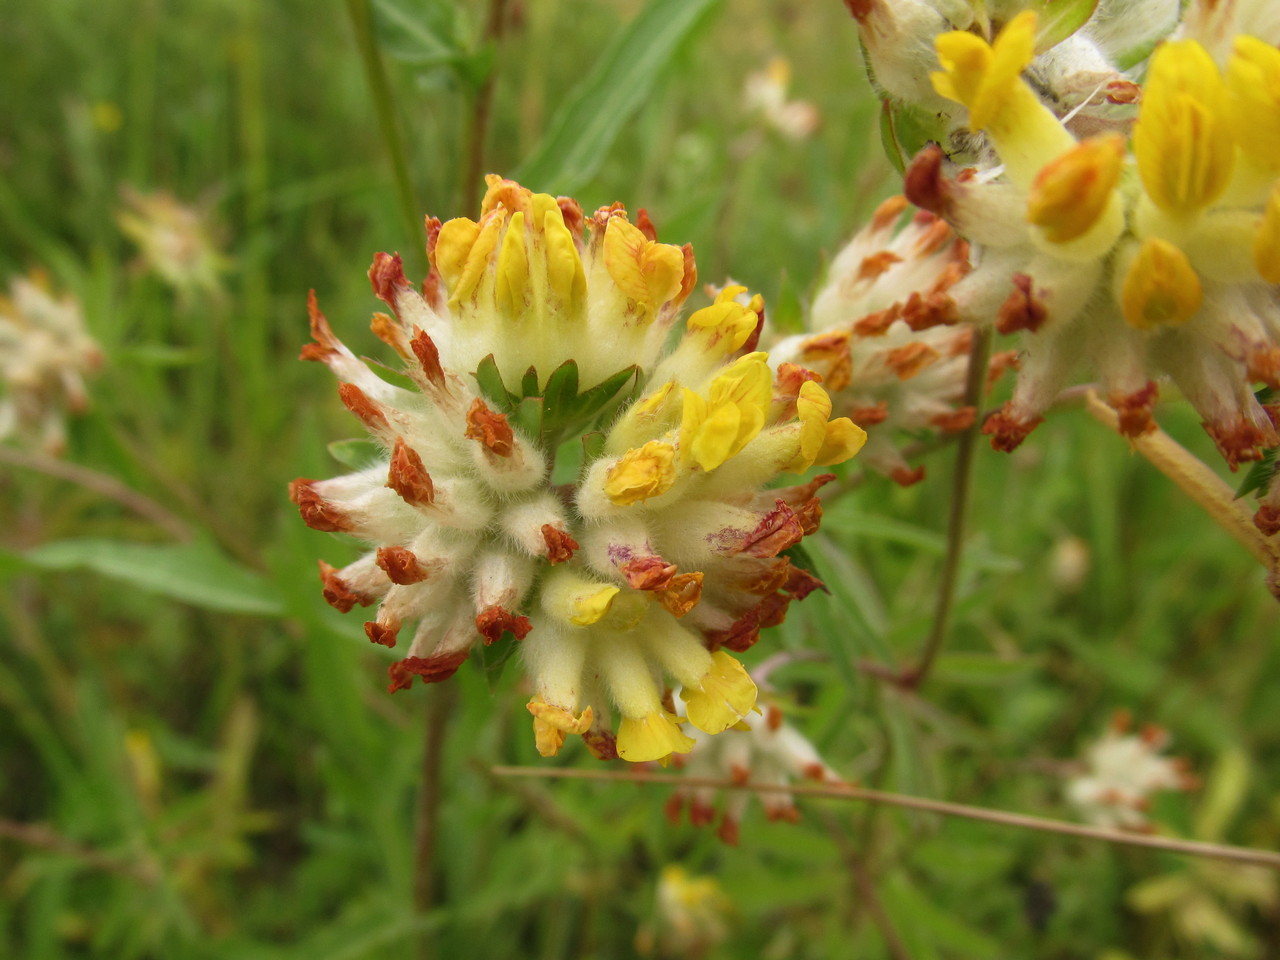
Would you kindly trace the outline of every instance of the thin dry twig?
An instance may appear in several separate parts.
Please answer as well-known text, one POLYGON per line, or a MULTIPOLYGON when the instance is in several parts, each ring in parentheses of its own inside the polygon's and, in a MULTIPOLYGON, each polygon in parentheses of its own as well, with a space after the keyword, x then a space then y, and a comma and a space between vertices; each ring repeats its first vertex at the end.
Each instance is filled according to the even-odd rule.
POLYGON ((504 766, 494 766, 491 771, 495 776, 534 777, 675 785, 761 792, 783 792, 798 796, 852 800, 891 806, 1122 845, 1145 847, 1194 856, 1201 856, 1280 869, 1280 853, 1222 844, 1145 834, 1131 833, 1040 817, 864 788, 848 784, 797 784, 785 785, 737 782, 712 778, 642 772, 616 773, 597 770, 504 766))
POLYGON ((190 541, 194 535, 189 525, 179 517, 155 501, 111 476, 81 465, 60 460, 48 456, 0 446, 0 462, 27 469, 55 478, 65 480, 119 503, 181 541, 190 541))
POLYGON ((14 840, 29 846, 67 856, 93 868, 128 876, 149 885, 155 884, 159 878, 156 870, 150 866, 136 863, 89 847, 63 836, 43 824, 22 822, 8 819, 0 819, 0 836, 14 840))

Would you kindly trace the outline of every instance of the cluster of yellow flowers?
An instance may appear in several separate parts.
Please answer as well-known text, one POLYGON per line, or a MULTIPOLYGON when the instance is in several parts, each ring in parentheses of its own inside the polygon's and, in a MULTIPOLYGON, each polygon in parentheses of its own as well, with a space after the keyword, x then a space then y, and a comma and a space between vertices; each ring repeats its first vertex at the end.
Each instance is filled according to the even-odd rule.
POLYGON ((341 571, 321 565, 325 596, 340 609, 379 603, 365 631, 373 642, 395 647, 406 624, 412 624, 407 655, 390 666, 392 690, 449 677, 476 647, 516 638, 534 693, 528 704, 540 753, 555 755, 568 733, 581 734, 597 756, 660 760, 693 747, 682 722, 713 735, 741 722, 755 706, 756 687, 734 656, 819 582, 785 554, 820 522, 816 491, 830 475, 787 487, 762 489, 773 477, 845 460, 859 450, 866 435, 846 418, 831 419, 832 401, 810 374, 789 364, 773 372, 757 346, 762 305, 735 286, 689 316, 673 349, 667 337, 697 277, 691 250, 661 243, 643 212, 632 222, 619 204, 585 215, 577 203, 491 176, 479 220, 431 221, 430 275, 421 290, 406 281, 398 258, 380 253, 369 272, 375 291, 395 315, 375 314, 372 328, 399 356, 414 390, 390 384, 340 343, 312 300, 313 337, 303 357, 326 362, 341 381, 340 397, 387 451, 384 459, 363 471, 326 481, 296 480, 291 491, 304 519, 316 529, 351 533, 374 548, 341 571), (664 678, 681 685, 684 718, 678 718, 664 678))

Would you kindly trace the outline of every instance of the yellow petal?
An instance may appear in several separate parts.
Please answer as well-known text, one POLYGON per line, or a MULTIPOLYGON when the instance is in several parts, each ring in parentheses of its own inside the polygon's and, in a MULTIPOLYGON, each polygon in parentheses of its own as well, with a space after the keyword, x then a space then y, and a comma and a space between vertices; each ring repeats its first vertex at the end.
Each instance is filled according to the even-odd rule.
POLYGON ((518 317, 524 310, 529 298, 529 263, 526 245, 525 218, 523 212, 515 212, 511 217, 501 244, 498 260, 496 291, 497 305, 508 317, 518 317))
POLYGON ((497 247, 507 215, 503 209, 499 209, 483 217, 474 243, 468 252, 456 285, 450 288, 449 302, 454 305, 465 298, 469 298, 478 288, 487 271, 494 252, 497 247))
POLYGON ((755 706, 757 694, 756 685, 740 662, 722 650, 712 654, 713 665, 701 679, 699 688, 691 690, 686 688, 682 694, 688 718, 693 725, 709 734, 717 734, 740 722, 755 706))
POLYGON ((935 45, 943 71, 931 76, 935 90, 943 96, 957 101, 969 108, 971 129, 980 130, 1008 123, 1007 111, 1018 104, 1017 89, 1022 88, 1021 73, 1030 63, 1034 55, 1037 16, 1033 11, 1023 11, 1006 25, 991 46, 974 34, 957 31, 943 34, 936 38, 935 45))
POLYGON ((1063 243, 1085 234, 1102 215, 1118 181, 1125 154, 1124 139, 1118 134, 1085 140, 1044 167, 1037 176, 1028 199, 1028 221, 1042 228, 1047 239, 1055 243, 1063 243))
POLYGON ((585 733, 590 727, 593 720, 593 711, 589 706, 578 716, 566 708, 547 703, 539 697, 534 696, 527 704, 527 709, 533 716, 535 744, 541 756, 547 757, 556 755, 563 744, 566 733, 580 734, 585 733))
POLYGON ((569 621, 576 626, 588 626, 601 620, 609 611, 620 591, 617 586, 607 585, 592 592, 579 595, 573 599, 569 621))
POLYGON ((1183 252, 1177 247, 1163 240, 1153 238, 1146 240, 1132 261, 1124 278, 1121 294, 1122 311, 1126 321, 1136 328, 1146 330, 1161 325, 1176 325, 1186 322, 1199 308, 1202 298, 1202 289, 1199 278, 1183 252))
POLYGON ((657 711, 638 718, 624 717, 620 723, 617 738, 618 756, 631 762, 661 760, 675 753, 687 753, 695 746, 695 741, 681 732, 676 717, 664 711, 657 711))
POLYGON ((480 226, 475 222, 466 218, 457 218, 448 221, 441 227, 434 252, 436 267, 447 290, 453 291, 461 275, 468 256, 480 232, 480 226))
POLYGON ((1169 41, 1161 45, 1153 56, 1133 137, 1133 149, 1142 182, 1148 196, 1160 209, 1180 216, 1202 210, 1225 191, 1234 163, 1234 146, 1228 125, 1226 88, 1215 64, 1204 48, 1194 41, 1169 41))
POLYGON ((550 288, 559 296, 562 303, 566 305, 584 302, 586 297, 586 282, 583 264, 572 233, 566 226, 558 208, 544 212, 542 223, 546 246, 547 271, 550 288))
POLYGON ((1266 205, 1262 220, 1254 239, 1253 249, 1255 266, 1263 279, 1269 284, 1280 284, 1280 182, 1272 188, 1266 205))
POLYGON ((1273 171, 1280 170, 1280 50, 1253 36, 1241 35, 1235 38, 1233 54, 1227 65, 1228 114, 1235 140, 1244 154, 1261 167, 1273 171))
POLYGON ((679 295, 684 274, 684 253, 679 247, 649 241, 639 229, 620 217, 613 217, 606 228, 604 243, 604 259, 607 270, 618 287, 627 297, 640 305, 650 317, 665 303, 679 295))
POLYGON ((856 455, 866 443, 867 435, 865 431, 845 416, 827 423, 824 441, 811 466, 826 466, 840 464, 856 455))
POLYGON ((604 493, 614 504, 629 505, 656 497, 670 489, 676 478, 674 462, 675 450, 671 444, 658 441, 650 441, 639 448, 627 451, 607 472, 604 483, 604 493))

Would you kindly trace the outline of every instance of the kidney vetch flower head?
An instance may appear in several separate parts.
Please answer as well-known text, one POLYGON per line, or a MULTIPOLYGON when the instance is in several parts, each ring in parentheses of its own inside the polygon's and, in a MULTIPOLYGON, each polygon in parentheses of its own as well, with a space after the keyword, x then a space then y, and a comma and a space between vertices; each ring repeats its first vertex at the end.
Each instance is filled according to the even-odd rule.
MULTIPOLYGON (((903 437, 962 431, 972 426, 977 411, 964 400, 974 326, 961 321, 951 290, 970 272, 969 245, 944 221, 930 212, 910 209, 905 197, 897 196, 884 200, 866 224, 834 258, 825 281, 806 314, 807 332, 788 336, 770 347, 771 362, 780 367, 789 362, 819 374, 837 413, 845 414, 870 432, 861 460, 904 486, 923 479, 924 467, 910 467, 900 447, 903 437)), ((1004 354, 992 359, 994 373, 1014 362, 1015 355, 1004 354)))
POLYGON ((820 521, 816 491, 831 475, 787 487, 761 490, 775 476, 842 461, 857 452, 866 435, 847 419, 830 420, 830 399, 812 379, 795 371, 774 377, 756 343, 761 323, 758 301, 740 305, 735 287, 688 317, 675 348, 667 349, 668 334, 697 277, 691 249, 659 243, 643 210, 633 223, 617 203, 586 217, 576 201, 533 193, 513 182, 490 176, 479 220, 428 221, 430 274, 420 290, 406 281, 399 258, 379 253, 369 273, 375 292, 394 314, 375 313, 372 329, 397 352, 415 390, 389 383, 338 341, 311 297, 312 342, 302 356, 326 363, 341 380, 340 397, 387 451, 368 469, 326 481, 296 480, 290 494, 312 528, 348 533, 373 545, 369 553, 341 570, 321 564, 326 599, 340 610, 379 603, 377 615, 365 625, 369 640, 390 647, 408 639, 407 655, 390 666, 391 691, 450 677, 476 646, 518 641, 534 695, 528 704, 540 753, 554 755, 568 733, 581 734, 596 755, 645 762, 690 750, 666 687, 666 677, 683 686, 684 711, 691 725, 714 735, 739 722, 755 706, 756 688, 734 656, 819 582, 784 555, 820 521), (621 716, 615 736, 609 718, 614 706, 621 716))
POLYGON ((933 76, 938 92, 968 107, 970 126, 988 133, 1003 167, 946 177, 940 149, 922 151, 907 174, 907 194, 915 203, 935 211, 975 244, 975 269, 951 291, 962 318, 994 320, 1001 333, 1024 332, 1025 356, 1013 397, 984 427, 997 448, 1012 449, 1036 426, 1058 393, 1083 373, 1098 378, 1126 433, 1137 436, 1151 429, 1159 375, 1168 375, 1201 415, 1207 431, 1230 466, 1259 458, 1279 441, 1272 415, 1254 396, 1253 384, 1280 388, 1280 311, 1274 286, 1280 279, 1280 50, 1249 36, 1238 36, 1224 74, 1197 41, 1166 41, 1152 57, 1131 142, 1117 133, 1077 140, 1041 102, 1019 74, 1032 55, 1035 15, 1024 12, 990 44, 969 33, 947 33, 936 39, 943 70, 933 76))

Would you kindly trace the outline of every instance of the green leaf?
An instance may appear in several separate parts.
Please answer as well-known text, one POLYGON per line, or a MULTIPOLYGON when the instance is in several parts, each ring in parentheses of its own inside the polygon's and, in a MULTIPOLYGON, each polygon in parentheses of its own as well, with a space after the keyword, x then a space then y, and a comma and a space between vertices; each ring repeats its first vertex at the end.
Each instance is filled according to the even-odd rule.
POLYGON ((384 449, 377 443, 364 437, 330 442, 327 446, 328 451, 333 458, 345 466, 359 471, 384 458, 384 449))
POLYGON ((543 395, 544 427, 550 431, 556 431, 571 412, 577 396, 579 377, 576 361, 570 359, 561 364, 552 374, 548 380, 543 395))
POLYGON ((1280 447, 1273 447, 1264 451, 1261 459, 1252 464, 1235 493, 1235 500, 1268 487, 1277 469, 1277 456, 1280 452, 1280 447))
POLYGON ((1093 15, 1099 0, 1035 0, 1025 6, 1038 14, 1035 52, 1039 55, 1065 40, 1079 30, 1093 15))
POLYGON ((1238 748, 1232 748, 1223 753, 1217 760, 1207 781, 1202 798, 1202 804, 1195 822, 1194 835, 1198 839, 1219 843, 1225 835, 1227 828, 1238 812, 1246 797, 1250 776, 1249 761, 1244 751, 1238 748))
POLYGON ((597 431, 584 435, 581 439, 583 454, 583 465, 584 469, 594 461, 600 458, 603 454, 606 441, 606 437, 604 433, 597 431))
POLYGON ((596 173, 624 125, 648 98, 676 50, 720 0, 650 0, 608 48, 601 52, 589 74, 574 88, 550 122, 548 133, 514 174, 515 179, 541 191, 572 194, 596 173))
POLYGON ((452 12, 448 5, 437 0, 373 0, 376 27, 380 46, 390 58, 424 67, 459 65, 467 56, 467 52, 459 42, 452 12))
POLYGON ((273 587, 257 574, 229 559, 210 543, 202 541, 182 544, 149 544, 98 539, 69 539, 48 543, 25 552, 21 557, 30 565, 46 570, 87 569, 137 588, 196 606, 224 612, 272 616, 281 614, 283 606, 273 587))
POLYGON ((481 391, 486 398, 498 407, 500 412, 509 413, 520 398, 509 392, 506 387, 493 355, 489 354, 480 362, 474 376, 481 391))

